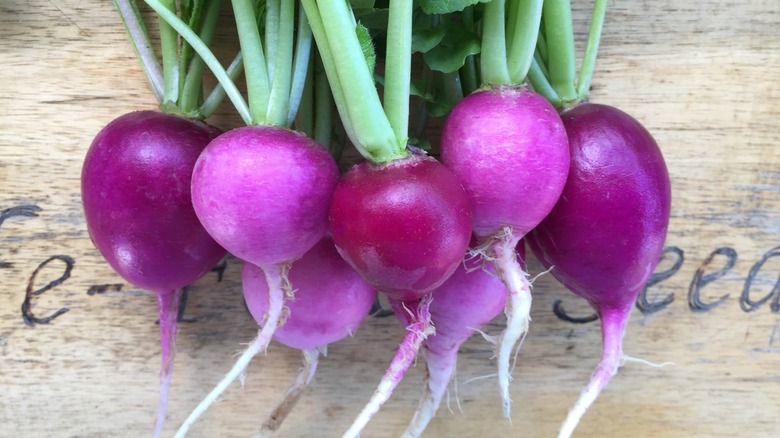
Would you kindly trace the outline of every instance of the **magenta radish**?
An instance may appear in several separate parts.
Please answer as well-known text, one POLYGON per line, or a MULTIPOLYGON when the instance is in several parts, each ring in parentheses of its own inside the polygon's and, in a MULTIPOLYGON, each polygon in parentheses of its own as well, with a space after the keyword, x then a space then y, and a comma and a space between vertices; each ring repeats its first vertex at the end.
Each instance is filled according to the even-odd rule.
MULTIPOLYGON (((289 270, 289 279, 296 286, 295 300, 286 302, 289 315, 284 324, 275 331, 273 339, 292 348, 302 350, 304 357, 304 365, 298 377, 261 428, 261 436, 269 436, 278 429, 315 373, 320 352, 325 352, 328 345, 353 334, 368 314, 377 293, 338 254, 330 237, 325 237, 301 258, 295 261, 289 270)), ((261 269, 249 263, 244 263, 242 274, 244 297, 249 311, 261 326, 269 307, 267 282, 261 269)))
POLYGON ((389 3, 387 46, 383 103, 379 98, 374 82, 373 67, 368 64, 363 49, 373 49, 368 32, 358 24, 347 2, 322 2, 303 0, 303 5, 319 49, 337 108, 346 131, 356 148, 369 161, 352 168, 341 181, 334 194, 329 213, 330 230, 339 253, 376 289, 402 300, 412 315, 406 336, 373 395, 344 436, 356 437, 388 398, 413 361, 422 342, 433 330, 428 309, 431 300, 430 293, 451 275, 462 258, 469 242, 471 223, 469 201, 458 179, 441 164, 420 154, 407 152, 411 63, 411 39, 413 4, 412 0, 394 0, 389 3))
POLYGON ((202 122, 152 111, 138 111, 121 116, 110 123, 98 133, 88 151, 83 165, 81 183, 82 200, 89 233, 95 245, 114 270, 130 283, 156 293, 159 306, 160 339, 162 352, 158 417, 154 434, 159 435, 165 417, 173 363, 178 305, 181 288, 193 282, 207 272, 225 255, 225 251, 210 236, 199 222, 191 204, 190 181, 194 165, 199 155, 211 139, 215 138, 221 131, 202 122))
POLYGON ((291 263, 301 257, 325 236, 327 225, 327 208, 338 178, 337 165, 324 147, 305 136, 287 128, 294 118, 306 74, 311 37, 303 12, 299 13, 298 42, 295 46, 295 2, 274 2, 275 12, 265 14, 265 25, 276 37, 262 44, 257 18, 259 4, 248 0, 235 0, 233 7, 245 69, 249 104, 244 101, 228 74, 208 49, 191 30, 158 0, 146 0, 149 5, 192 46, 212 70, 248 126, 225 133, 211 142, 198 159, 192 178, 193 207, 204 228, 231 253, 263 270, 268 286, 269 309, 256 337, 224 377, 187 417, 176 433, 177 437, 185 435, 191 426, 244 371, 253 357, 266 349, 275 331, 284 321, 284 302, 294 296, 294 286, 289 283, 288 273, 291 263), (273 58, 266 62, 265 51, 273 52, 273 58))
POLYGON ((506 308, 507 324, 499 339, 497 361, 499 386, 504 417, 510 417, 509 370, 513 349, 528 329, 531 301, 530 285, 525 272, 516 260, 515 248, 520 240, 543 219, 557 201, 565 182, 569 163, 568 143, 563 125, 555 108, 540 95, 521 85, 533 58, 541 15, 542 1, 516 2, 507 13, 504 1, 495 0, 484 6, 481 64, 483 86, 459 102, 449 114, 443 127, 441 139, 441 160, 461 180, 473 205, 473 230, 480 243, 476 252, 493 265, 497 274, 507 287, 508 297, 506 308))
POLYGON ((515 248, 524 235, 545 217, 557 200, 565 182, 569 164, 568 144, 562 122, 554 108, 539 95, 523 87, 495 86, 472 93, 457 104, 448 117, 443 128, 441 140, 441 157, 444 164, 460 178, 473 204, 473 230, 481 244, 483 258, 492 262, 497 274, 504 282, 509 293, 506 310, 507 326, 499 339, 498 354, 498 373, 504 415, 508 417, 510 412, 509 387, 509 364, 513 348, 528 327, 531 301, 530 286, 525 272, 516 260, 515 248))
MULTIPOLYGON (((432 322, 436 329, 436 333, 425 340, 422 349, 427 371, 425 390, 414 416, 402 437, 407 438, 419 437, 435 414, 456 369, 457 355, 460 346, 482 326, 494 319, 506 306, 507 290, 490 265, 484 266, 479 258, 471 258, 459 266, 455 273, 435 291, 434 298, 430 308, 432 322)), ((396 304, 394 310, 403 323, 408 318, 408 314, 396 304)), ((522 241, 517 248, 521 263, 524 253, 522 241)))
POLYGON ((602 358, 588 385, 562 425, 559 437, 569 437, 582 416, 615 374, 623 359, 622 341, 630 311, 639 293, 660 260, 669 220, 671 197, 670 181, 662 155, 654 139, 641 124, 623 112, 610 106, 583 103, 563 113, 562 117, 569 136, 572 158, 569 177, 561 198, 550 214, 529 236, 530 248, 545 267, 553 267, 552 274, 571 291, 588 301, 596 309, 601 321, 603 348, 602 358))

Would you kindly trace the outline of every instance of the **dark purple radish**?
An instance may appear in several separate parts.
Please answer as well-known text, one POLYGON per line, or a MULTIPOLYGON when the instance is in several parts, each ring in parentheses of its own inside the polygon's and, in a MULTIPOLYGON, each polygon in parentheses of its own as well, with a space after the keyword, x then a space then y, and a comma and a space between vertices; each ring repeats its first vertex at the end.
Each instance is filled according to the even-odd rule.
POLYGON ((99 132, 88 150, 82 170, 81 193, 88 230, 94 244, 115 271, 130 283, 157 293, 162 361, 160 376, 160 400, 154 435, 158 436, 165 417, 173 363, 177 313, 181 288, 193 282, 210 270, 225 254, 225 250, 214 241, 198 221, 191 202, 190 183, 194 165, 199 155, 209 142, 222 131, 199 121, 151 111, 138 111, 121 116, 110 123, 99 132))
POLYGON ((515 249, 519 241, 547 215, 557 200, 565 183, 569 165, 569 149, 565 131, 557 111, 541 96, 524 87, 503 85, 485 88, 472 93, 457 104, 448 117, 443 128, 441 140, 441 158, 443 163, 456 174, 463 184, 473 205, 473 230, 480 243, 482 257, 491 263, 509 291, 506 309, 507 325, 499 340, 498 353, 498 376, 504 416, 509 417, 511 405, 509 394, 509 364, 513 349, 528 328, 531 301, 530 284, 524 270, 517 262, 515 249))
MULTIPOLYGON (((422 351, 427 371, 424 393, 412 420, 402 437, 409 438, 419 437, 436 413, 456 369, 457 355, 461 345, 480 328, 495 318, 505 307, 508 292, 502 281, 498 279, 490 265, 483 266, 481 259, 471 258, 459 266, 455 273, 435 291, 434 298, 430 308, 432 322, 436 329, 435 335, 429 336, 423 344, 422 351)), ((394 309, 399 319, 405 324, 408 315, 403 309, 396 305, 394 309)), ((523 242, 517 247, 521 263, 524 253, 523 242)))
POLYGON ((630 311, 639 293, 660 260, 670 216, 671 186, 666 166, 660 150, 653 138, 639 122, 620 110, 604 105, 583 103, 563 113, 562 118, 568 134, 571 150, 571 165, 569 177, 560 200, 544 221, 529 235, 528 242, 535 255, 564 286, 590 303, 596 309, 601 321, 603 348, 602 358, 589 383, 561 427, 559 437, 569 437, 583 415, 617 371, 623 358, 622 341, 630 311))
POLYGON ((210 143, 196 163, 192 181, 192 199, 198 218, 209 233, 232 254, 260 268, 264 273, 268 286, 269 306, 265 323, 255 338, 223 379, 189 416, 180 428, 176 436, 183 436, 192 424, 243 371, 254 356, 265 350, 275 331, 284 321, 284 299, 293 299, 293 291, 288 276, 291 263, 305 254, 325 235, 327 224, 327 211, 331 195, 338 180, 337 165, 325 148, 304 135, 287 129, 269 126, 246 126, 223 134, 210 143))
POLYGON ((338 251, 367 282, 393 299, 403 302, 412 314, 406 336, 374 395, 346 435, 357 435, 388 398, 414 359, 415 353, 426 336, 433 332, 429 320, 430 293, 444 282, 455 270, 462 260, 469 242, 471 224, 469 203, 461 184, 452 173, 431 157, 413 154, 407 158, 380 165, 365 163, 354 166, 340 182, 332 198, 329 215, 330 230, 338 251))
MULTIPOLYGON (((315 373, 320 352, 325 353, 328 345, 352 335, 368 314, 377 293, 339 256, 330 237, 325 237, 301 258, 294 262, 289 271, 289 279, 296 289, 295 299, 287 302, 288 316, 284 324, 275 331, 273 339, 289 347, 301 350, 304 356, 304 365, 294 384, 290 388, 261 428, 261 436, 270 436, 281 426, 282 422, 293 407, 315 373)), ((262 270, 249 263, 244 263, 242 274, 244 296, 248 309, 261 327, 269 307, 267 283, 262 270)))

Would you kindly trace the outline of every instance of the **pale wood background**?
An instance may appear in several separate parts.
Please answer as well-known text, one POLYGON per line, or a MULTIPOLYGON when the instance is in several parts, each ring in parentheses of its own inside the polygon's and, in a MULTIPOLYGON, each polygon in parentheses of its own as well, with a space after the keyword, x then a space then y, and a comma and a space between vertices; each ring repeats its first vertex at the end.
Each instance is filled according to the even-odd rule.
MULTIPOLYGON (((766 304, 750 314, 740 310, 739 296, 750 267, 780 242, 780 1, 611 1, 592 96, 593 101, 613 104, 633 114, 654 133, 667 159, 675 193, 668 244, 685 250, 685 263, 674 277, 650 289, 651 298, 673 293, 676 300, 662 311, 646 317, 635 311, 625 341, 625 353, 657 362, 672 361, 677 365, 660 369, 632 363, 623 368, 580 425, 577 436, 718 437, 780 437, 780 345, 775 345, 780 319, 766 304), (701 291, 707 302, 728 293, 728 301, 707 313, 693 313, 686 304, 687 289, 698 265, 719 246, 733 247, 739 255, 733 270, 701 291)), ((125 284, 121 291, 90 296, 86 293, 91 285, 123 282, 106 265, 89 241, 80 205, 79 182, 81 162, 92 137, 104 124, 127 111, 155 107, 111 2, 91 0, 3 0, 0 13, 0 209, 34 203, 43 209, 37 218, 10 218, 0 227, 0 260, 12 266, 0 268, 0 436, 55 436, 59 437, 144 436, 150 432, 156 407, 159 352, 153 295, 125 284), (65 305, 71 310, 46 326, 26 327, 19 313, 30 274, 44 259, 61 253, 76 260, 70 279, 35 300, 32 309, 41 317, 65 305)), ((588 310, 547 276, 536 283, 532 327, 515 369, 513 426, 502 418, 494 379, 463 381, 495 371, 488 344, 475 337, 464 346, 459 359, 459 397, 463 415, 452 402, 453 415, 444 407, 428 429, 428 437, 552 436, 598 361, 600 342, 597 323, 577 325, 558 320, 550 310, 554 300, 564 298, 568 311, 583 316, 588 310)), ((231 260, 222 283, 212 274, 193 285, 186 314, 197 322, 181 324, 166 435, 170 434, 231 364, 234 353, 254 335, 254 323, 241 303, 237 264, 231 260)), ((404 330, 393 318, 369 318, 354 338, 332 346, 311 387, 281 430, 281 436, 340 436, 369 397, 404 330)), ((252 363, 244 390, 237 385, 194 427, 192 436, 247 436, 254 432, 297 370, 300 354, 277 345, 252 363)), ((364 437, 397 437, 411 417, 420 393, 422 367, 417 365, 366 431, 364 437)), ((780 272, 780 257, 769 260, 754 281, 753 299, 771 292, 780 272)), ((41 271, 36 288, 60 276, 64 265, 56 261, 41 271)), ((581 49, 589 3, 574 0, 581 49)), ((226 129, 240 124, 226 106, 212 122, 226 129)), ((228 26, 223 26, 219 53, 231 54, 232 35, 228 26)), ((498 318, 486 331, 498 333, 503 321, 498 318)), ((717 257, 707 272, 720 268, 726 259, 717 257)))

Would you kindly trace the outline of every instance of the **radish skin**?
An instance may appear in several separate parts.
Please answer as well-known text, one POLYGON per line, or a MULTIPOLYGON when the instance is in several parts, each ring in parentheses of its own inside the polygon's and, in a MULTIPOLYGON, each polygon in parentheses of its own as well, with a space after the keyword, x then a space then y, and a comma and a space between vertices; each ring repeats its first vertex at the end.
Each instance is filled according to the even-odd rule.
POLYGON ((86 155, 81 176, 81 194, 87 226, 92 241, 109 264, 122 278, 135 285, 155 292, 158 304, 161 354, 159 405, 152 436, 159 436, 167 413, 168 397, 175 352, 176 321, 181 289, 207 273, 225 255, 225 250, 214 241, 198 221, 191 202, 190 181, 196 160, 208 143, 220 134, 220 130, 200 121, 152 111, 139 111, 123 115, 106 125, 95 137, 86 155))
POLYGON ((480 243, 484 260, 492 262, 497 274, 504 282, 509 292, 506 311, 508 324, 501 336, 497 363, 503 415, 510 418, 511 401, 509 395, 509 359, 515 346, 527 330, 530 319, 531 293, 527 275, 516 261, 514 249, 518 242, 546 216, 555 204, 565 184, 570 160, 568 143, 563 124, 555 108, 541 96, 521 86, 498 85, 485 87, 471 94, 458 103, 447 118, 442 131, 441 144, 441 161, 459 177, 473 204, 473 230, 480 243))
POLYGON ((596 310, 601 320, 603 347, 602 358, 588 385, 560 428, 559 437, 569 437, 584 414, 617 371, 623 358, 622 341, 630 312, 639 293, 659 262, 668 226, 671 206, 671 184, 661 151, 649 132, 637 121, 622 111, 606 105, 582 103, 562 114, 571 147, 572 156, 570 174, 561 198, 549 215, 529 236, 529 245, 544 267, 554 267, 551 272, 566 288, 589 302, 596 310))

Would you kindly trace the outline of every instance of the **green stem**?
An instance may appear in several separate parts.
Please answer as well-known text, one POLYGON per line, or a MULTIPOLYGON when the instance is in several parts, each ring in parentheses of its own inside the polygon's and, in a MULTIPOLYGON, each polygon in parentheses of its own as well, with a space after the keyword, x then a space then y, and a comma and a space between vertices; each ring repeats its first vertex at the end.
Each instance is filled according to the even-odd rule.
POLYGON ((312 32, 305 14, 303 8, 299 8, 299 15, 298 20, 299 24, 296 43, 292 82, 289 99, 289 105, 287 122, 287 126, 291 126, 296 117, 305 84, 307 81, 308 73, 311 69, 310 64, 311 54, 312 32))
POLYGON ((479 82, 478 71, 476 65, 476 60, 473 55, 469 55, 466 59, 464 65, 460 70, 460 74, 463 92, 466 95, 470 94, 478 88, 479 82))
POLYGON ((313 139, 314 123, 314 80, 313 65, 314 59, 310 59, 310 65, 306 72, 304 84, 299 102, 298 109, 294 122, 296 130, 305 134, 309 137, 313 139))
POLYGON ((607 0, 595 0, 587 44, 579 76, 577 87, 577 96, 580 101, 586 99, 589 91, 600 41, 601 34, 606 10, 607 0))
POLYGON ((576 65, 570 4, 569 0, 545 0, 543 10, 548 50, 548 66, 551 84, 557 93, 564 102, 572 101, 577 98, 574 84, 576 65))
POLYGON ((174 28, 193 48, 204 60, 206 64, 211 70, 230 98, 233 104, 245 123, 250 124, 251 120, 249 109, 247 105, 233 81, 211 51, 185 23, 169 10, 158 0, 144 0, 166 23, 174 28))
POLYGON ((453 72, 451 73, 443 73, 442 76, 443 93, 446 101, 455 104, 464 98, 463 88, 461 82, 458 72, 453 72))
POLYGON ((526 75, 533 59, 542 15, 543 0, 517 0, 515 14, 516 26, 513 34, 510 34, 511 42, 511 49, 508 56, 508 67, 512 83, 518 84, 522 82, 526 75))
POLYGON ((244 67, 247 86, 247 92, 252 124, 264 124, 266 120, 266 112, 268 108, 270 89, 266 63, 252 0, 232 0, 239 41, 244 60, 244 67))
MULTIPOLYGON (((163 102, 171 102, 175 103, 178 99, 179 83, 179 65, 178 36, 176 32, 162 17, 159 22, 161 46, 162 50, 164 87, 163 102)), ((176 10, 175 1, 171 0, 161 0, 162 6, 174 15, 176 15, 176 10)))
MULTIPOLYGON (((201 103, 203 76, 205 65, 201 57, 197 55, 193 57, 187 72, 180 99, 179 105, 180 109, 186 113, 190 113, 195 111, 201 103)), ((221 0, 215 0, 207 3, 204 19, 199 37, 207 46, 211 43, 215 30, 219 14, 221 0)))
MULTIPOLYGON (((216 110, 226 95, 225 89, 220 82, 218 83, 201 105, 197 112, 204 118, 210 117, 216 110)), ((240 51, 228 67, 226 71, 227 75, 233 84, 243 70, 243 57, 240 51)), ((248 123, 248 120, 244 120, 248 123)))
POLYGON ((155 54, 150 40, 136 4, 135 0, 115 0, 114 3, 125 26, 138 59, 147 78, 158 103, 163 103, 164 83, 161 67, 155 54))
POLYGON ((505 27, 505 0, 493 0, 485 5, 483 16, 483 31, 481 57, 481 71, 483 84, 510 84, 510 77, 507 62, 506 40, 505 27))
POLYGON ((514 42, 513 36, 517 30, 518 20, 518 12, 520 0, 506 0, 507 2, 505 7, 506 11, 506 47, 507 53, 512 53, 512 46, 514 42))
POLYGON ((535 91, 543 96, 557 108, 561 108, 561 99, 550 83, 549 81, 543 72, 541 67, 536 60, 533 60, 527 76, 535 91))
POLYGON ((384 107, 385 113, 399 143, 406 144, 408 137, 410 82, 411 82, 412 26, 412 20, 413 4, 412 0, 390 0, 388 22, 384 93, 384 107))
POLYGON ((288 117, 292 77, 294 36, 295 10, 295 1, 287 0, 282 2, 279 20, 276 24, 277 36, 276 58, 270 97, 267 110, 266 122, 274 126, 288 126, 288 117))
POLYGON ((268 77, 270 82, 273 82, 274 78, 277 57, 276 53, 278 46, 280 16, 280 12, 282 3, 290 3, 294 0, 267 0, 265 11, 265 51, 267 62, 268 77))
POLYGON ((543 29, 540 29, 537 39, 537 44, 536 49, 539 54, 539 58, 540 58, 546 67, 548 60, 548 49, 543 29))
POLYGON ((314 88, 315 90, 315 117, 313 138, 328 149, 333 157, 338 160, 341 152, 340 143, 331 141, 332 135, 332 111, 333 101, 327 77, 322 69, 319 61, 317 61, 314 74, 315 80, 314 88))
MULTIPOLYGON (((373 74, 368 68, 353 23, 354 17, 346 2, 339 0, 319 9, 326 36, 324 43, 329 46, 337 75, 333 80, 329 74, 331 84, 335 78, 340 82, 349 114, 348 122, 356 137, 352 138, 354 145, 365 158, 375 163, 387 162, 407 156, 405 145, 398 142, 383 109, 374 83, 373 74)), ((328 59, 323 56, 323 62, 327 63, 328 59)), ((318 39, 318 45, 323 45, 318 39)))
POLYGON ((542 73, 548 81, 549 83, 549 72, 545 63, 540 54, 538 50, 534 52, 534 58, 532 61, 537 63, 539 68, 540 68, 542 73))
POLYGON ((327 43, 327 37, 319 11, 314 0, 301 0, 304 9, 315 40, 318 41, 317 47, 319 55, 323 65, 337 109, 343 122, 343 127, 349 138, 353 139, 357 138, 355 134, 352 130, 352 124, 348 121, 349 115, 347 109, 345 96, 341 87, 332 53, 327 43))

